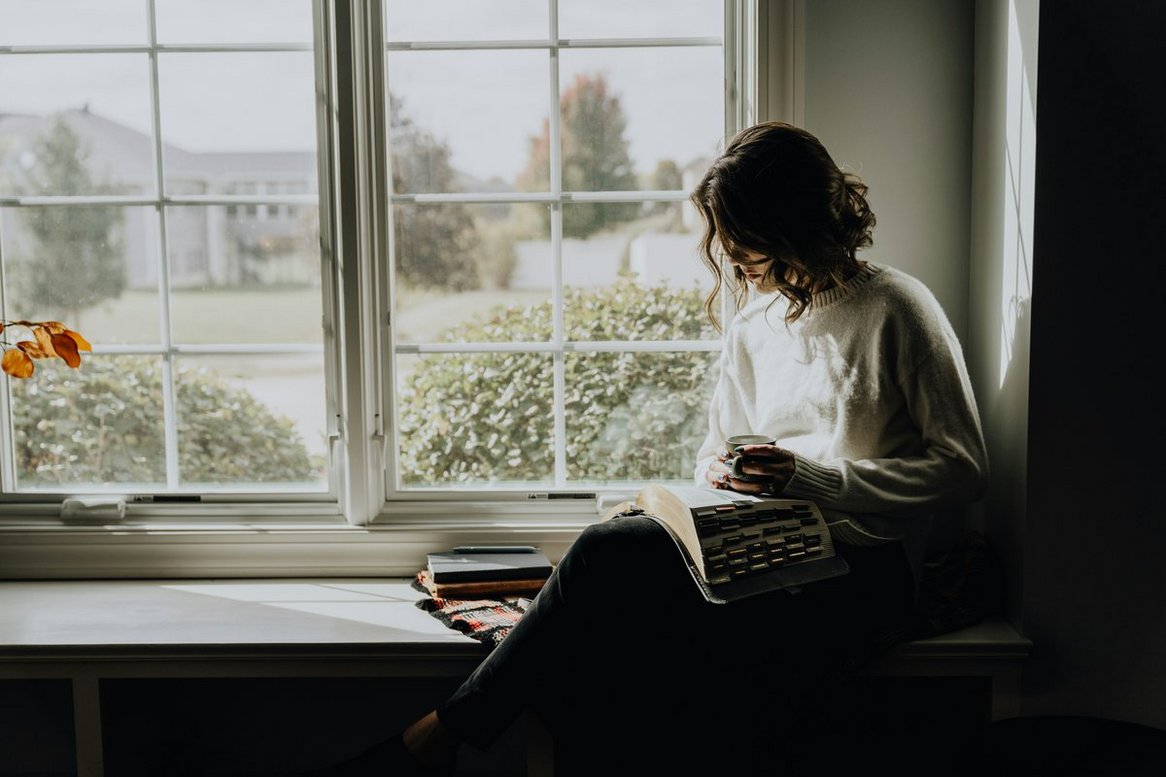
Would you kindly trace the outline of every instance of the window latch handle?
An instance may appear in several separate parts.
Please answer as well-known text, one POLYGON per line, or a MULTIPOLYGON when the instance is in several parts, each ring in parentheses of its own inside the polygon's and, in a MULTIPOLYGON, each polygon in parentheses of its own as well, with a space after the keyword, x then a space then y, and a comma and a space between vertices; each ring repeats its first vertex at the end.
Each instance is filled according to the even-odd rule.
POLYGON ((60 516, 63 521, 67 521, 83 523, 98 523, 124 520, 126 508, 126 497, 119 495, 93 495, 68 497, 61 502, 60 516))

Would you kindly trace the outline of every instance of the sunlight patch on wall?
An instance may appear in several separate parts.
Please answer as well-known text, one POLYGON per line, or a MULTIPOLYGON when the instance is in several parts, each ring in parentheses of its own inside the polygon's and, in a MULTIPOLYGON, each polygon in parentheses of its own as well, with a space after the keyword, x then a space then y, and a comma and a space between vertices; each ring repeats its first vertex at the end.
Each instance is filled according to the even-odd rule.
MULTIPOLYGON (((1017 17, 1016 0, 1009 2, 1005 146, 1002 202, 1004 203, 1003 226, 1001 304, 1001 341, 998 386, 1003 386, 1012 357, 1019 324, 1031 302, 1032 286, 1032 245, 1034 204, 1036 119, 1035 114, 1035 95, 1030 86, 1025 63, 1026 54, 1017 17)), ((1035 61, 1035 50, 1027 55, 1035 61)))

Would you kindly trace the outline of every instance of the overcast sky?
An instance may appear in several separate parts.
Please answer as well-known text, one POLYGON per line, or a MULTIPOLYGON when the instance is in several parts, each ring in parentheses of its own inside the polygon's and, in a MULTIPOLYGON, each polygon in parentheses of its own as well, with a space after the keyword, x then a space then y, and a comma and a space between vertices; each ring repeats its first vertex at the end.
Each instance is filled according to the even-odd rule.
MULTIPOLYGON (((388 63, 390 89, 402 99, 409 117, 450 145, 454 167, 479 177, 512 180, 525 163, 528 137, 537 132, 550 107, 550 60, 545 50, 509 50, 484 52, 392 51, 388 63)), ((272 53, 170 53, 158 58, 164 140, 194 151, 302 150, 314 146, 313 67, 309 52, 272 53)), ((560 63, 560 84, 568 84, 576 74, 602 72, 623 105, 633 161, 641 172, 649 172, 661 158, 683 163, 714 153, 722 139, 723 111, 719 92, 723 79, 721 51, 717 47, 668 48, 563 50, 560 63)), ((0 54, 0 112, 42 113, 89 104, 90 110, 145 132, 151 127, 149 58, 141 53, 77 54, 0 54)), ((147 0, 0 0, 0 46, 91 45, 141 45, 147 41, 147 0)), ((311 0, 155 0, 158 38, 161 43, 304 43, 311 39, 311 0)), ((433 0, 390 3, 386 17, 389 41, 542 39, 548 34, 549 0, 433 0)), ((722 13, 720 0, 561 0, 558 15, 560 38, 720 37, 722 13)))

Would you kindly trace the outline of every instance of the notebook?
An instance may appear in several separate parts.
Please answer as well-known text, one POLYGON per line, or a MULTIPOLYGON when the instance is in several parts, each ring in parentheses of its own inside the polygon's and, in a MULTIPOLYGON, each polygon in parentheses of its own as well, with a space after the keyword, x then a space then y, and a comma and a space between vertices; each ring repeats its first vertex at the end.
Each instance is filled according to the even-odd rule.
POLYGON ((524 548, 483 546, 478 548, 456 549, 446 552, 427 554, 427 568, 435 584, 460 583, 476 583, 497 581, 545 579, 552 573, 552 564, 542 551, 533 547, 524 548))

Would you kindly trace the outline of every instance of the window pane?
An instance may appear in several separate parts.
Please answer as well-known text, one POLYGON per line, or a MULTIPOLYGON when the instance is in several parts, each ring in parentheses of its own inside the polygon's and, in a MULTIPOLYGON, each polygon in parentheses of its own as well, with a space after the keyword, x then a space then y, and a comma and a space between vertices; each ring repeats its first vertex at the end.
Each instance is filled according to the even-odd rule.
POLYGON ((474 205, 446 204, 404 205, 394 207, 394 228, 396 261, 395 314, 397 343, 453 342, 544 341, 551 337, 551 259, 549 242, 539 235, 549 232, 549 210, 546 205, 524 204, 474 205))
POLYGON ((206 484, 242 487, 272 484, 295 485, 314 490, 326 490, 327 450, 322 354, 283 354, 269 355, 183 357, 177 360, 176 378, 180 480, 183 486, 206 484))
POLYGON ((310 43, 312 39, 312 13, 311 0, 181 0, 154 0, 156 9, 156 27, 159 44, 185 43, 310 43))
MULTIPOLYGON (((390 89, 393 192, 398 195, 516 192, 549 195, 550 203, 495 205, 443 202, 441 196, 394 203, 394 344, 465 343, 466 353, 398 353, 395 357, 399 484, 408 489, 500 484, 557 487, 691 477, 692 458, 703 437, 716 352, 581 353, 568 344, 560 353, 479 352, 490 343, 719 341, 704 308, 713 277, 697 258, 701 221, 683 198, 723 143, 725 110, 722 34, 724 6, 719 0, 629 3, 565 1, 542 5, 556 9, 561 49, 412 50, 390 44, 386 66, 390 89), (572 192, 672 192, 646 201, 588 202, 572 192), (448 228, 471 223, 443 250, 424 231, 440 219, 448 228), (643 38, 631 47, 577 47, 572 43, 586 39, 643 38), (650 39, 696 37, 711 45, 650 45, 650 39), (554 366, 566 370, 565 395, 553 391, 554 366), (554 439, 555 416, 569 424, 565 439, 554 439), (641 458, 630 471, 621 459, 626 455, 641 458), (499 218, 492 222, 482 214, 497 207, 499 218), (547 83, 556 61, 558 83, 547 83), (482 308, 491 295, 502 305, 482 308)), ((390 4, 386 23, 391 41, 535 39, 476 18, 474 5, 390 4)))
POLYGON ((626 48, 569 50, 561 51, 562 186, 564 191, 588 191, 653 189, 654 174, 663 163, 683 168, 714 155, 724 134, 723 62, 720 47, 626 48))
POLYGON ((389 42, 451 40, 476 41, 546 39, 549 31, 546 0, 493 0, 486 2, 479 0, 426 0, 426 2, 387 2, 385 9, 386 38, 389 42))
POLYGON ((159 271, 157 221, 153 208, 79 205, 0 209, 0 254, 3 258, 5 297, 11 317, 39 320, 60 320, 95 344, 158 342, 160 336, 157 280, 159 271))
POLYGON ((275 182, 294 182, 305 191, 316 192, 316 136, 314 70, 311 52, 279 52, 271 53, 227 53, 165 54, 159 56, 160 98, 166 184, 169 194, 238 193, 268 194, 275 182))
POLYGON ((135 54, 88 54, 0 56, 0 195, 81 195, 154 193, 155 186, 147 56, 135 54))
POLYGON ((81 367, 73 370, 59 360, 37 360, 33 379, 8 381, 12 406, 17 487, 37 489, 99 489, 135 487, 151 491, 165 485, 165 444, 160 360, 155 357, 85 354, 81 367))
POLYGON ((586 234, 563 239, 564 317, 567 340, 680 340, 715 339, 719 336, 709 322, 703 304, 713 278, 696 256, 697 233, 687 231, 683 222, 681 203, 568 203, 563 206, 564 234, 586 234))
POLYGON ((691 353, 567 353, 566 358, 566 411, 568 479, 575 483, 611 484, 666 479, 691 480, 697 450, 707 433, 707 413, 714 380, 715 353, 691 353))
POLYGON ((546 191, 549 186, 549 173, 532 168, 531 143, 549 116, 549 60, 545 51, 504 51, 427 51, 389 52, 387 67, 391 103, 390 132, 394 164, 393 183, 396 193, 462 192, 489 192, 514 190, 522 177, 521 190, 546 191))
POLYGON ((319 343, 323 341, 317 206, 269 204, 202 207, 192 206, 171 207, 166 210, 170 268, 172 331, 176 343, 319 343))
MULTIPOLYGON (((0 209, 0 244, 8 315, 64 321, 99 347, 59 384, 107 380, 93 389, 96 395, 131 396, 115 411, 61 416, 62 428, 38 426, 36 438, 53 444, 52 459, 14 452, 18 488, 55 487, 163 491, 173 487, 282 492, 329 489, 317 175, 315 63, 313 52, 158 52, 158 83, 154 85, 149 54, 0 54, 0 195, 157 195, 155 115, 162 121, 162 176, 169 196, 212 195, 238 200, 223 205, 28 205, 0 209), (240 355, 164 354, 171 341, 188 348, 207 343, 235 346, 240 355), (101 345, 139 344, 158 354, 134 356, 102 354, 101 345), (125 455, 104 452, 110 438, 125 455)), ((312 2, 193 2, 133 0, 140 18, 154 6, 161 43, 283 43, 312 45, 312 2)), ((13 424, 28 426, 33 413, 20 410, 55 386, 51 364, 37 365, 36 381, 13 381, 13 424)), ((52 407, 95 402, 89 394, 82 398, 51 396, 52 407)), ((114 13, 120 5, 88 3, 114 13)))
POLYGON ((553 431, 553 383, 552 360, 548 354, 518 353, 415 355, 397 358, 399 477, 403 487, 445 486, 450 487, 501 484, 545 485, 553 480, 554 464, 553 431))
POLYGON ((53 45, 141 44, 147 42, 146 3, 142 0, 51 0, 0 0, 0 45, 28 46, 53 45))
POLYGON ((675 37, 721 37, 725 12, 722 0, 638 0, 631 2, 624 0, 559 0, 559 35, 564 38, 652 38, 675 37))

